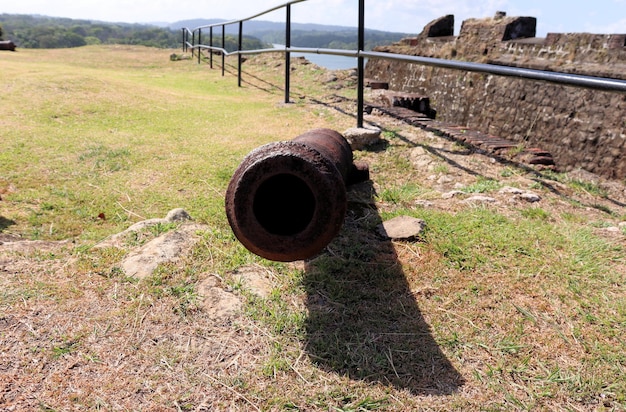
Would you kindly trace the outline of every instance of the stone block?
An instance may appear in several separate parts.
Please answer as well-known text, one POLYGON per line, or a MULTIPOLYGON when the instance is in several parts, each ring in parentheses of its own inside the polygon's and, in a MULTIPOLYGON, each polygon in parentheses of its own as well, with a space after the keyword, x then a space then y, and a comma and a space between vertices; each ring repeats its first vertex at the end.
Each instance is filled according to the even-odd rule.
POLYGON ((359 128, 355 127, 346 130, 343 135, 349 143, 353 151, 354 150, 361 150, 380 142, 381 129, 371 127, 365 128, 366 127, 359 128))
POLYGON ((430 38, 437 37, 454 36, 454 15, 447 15, 432 21, 425 26, 419 37, 426 37, 430 38))

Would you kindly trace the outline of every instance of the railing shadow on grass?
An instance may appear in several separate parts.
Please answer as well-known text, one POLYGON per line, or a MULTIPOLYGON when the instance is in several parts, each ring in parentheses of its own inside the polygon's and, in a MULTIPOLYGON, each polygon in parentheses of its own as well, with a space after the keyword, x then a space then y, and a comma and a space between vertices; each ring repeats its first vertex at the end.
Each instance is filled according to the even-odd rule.
MULTIPOLYGON (((254 80, 254 82, 246 79, 242 77, 242 83, 259 90, 265 92, 269 94, 274 94, 277 92, 284 92, 284 88, 267 80, 248 72, 242 70, 242 73, 248 77, 254 80)), ((224 69, 226 73, 233 74, 238 74, 235 72, 231 71, 231 69, 237 70, 237 67, 230 64, 226 63, 224 69)))
POLYGON ((447 395, 456 392, 464 383, 464 379, 442 351, 436 341, 405 276, 392 242, 377 232, 376 228, 382 221, 373 201, 375 193, 371 181, 352 186, 348 192, 349 207, 344 228, 323 253, 305 264, 305 284, 309 315, 306 321, 307 338, 305 349, 312 362, 322 369, 357 380, 391 386, 418 395, 447 395))

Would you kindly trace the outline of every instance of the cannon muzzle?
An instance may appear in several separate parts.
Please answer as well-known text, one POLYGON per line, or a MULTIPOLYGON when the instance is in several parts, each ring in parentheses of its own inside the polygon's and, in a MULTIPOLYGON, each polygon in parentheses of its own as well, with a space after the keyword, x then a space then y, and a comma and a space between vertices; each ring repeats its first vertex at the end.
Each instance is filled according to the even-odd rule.
POLYGON ((369 179, 369 172, 366 165, 354 165, 351 147, 342 135, 330 129, 314 129, 289 141, 270 143, 253 150, 243 161, 235 172, 227 189, 225 203, 227 217, 234 234, 247 249, 264 258, 276 261, 294 261, 308 258, 317 254, 337 235, 343 224, 347 206, 346 185, 369 179))

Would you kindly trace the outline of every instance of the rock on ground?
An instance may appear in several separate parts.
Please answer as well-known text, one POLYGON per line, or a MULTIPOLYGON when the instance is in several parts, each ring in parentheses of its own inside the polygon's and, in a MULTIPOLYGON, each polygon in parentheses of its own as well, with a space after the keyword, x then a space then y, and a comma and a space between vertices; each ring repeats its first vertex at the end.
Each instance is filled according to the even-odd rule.
POLYGON ((261 266, 257 265, 248 265, 238 268, 233 274, 234 281, 241 283, 243 287, 259 297, 266 298, 270 296, 273 287, 271 282, 267 276, 270 272, 261 266))
POLYGON ((136 277, 140 279, 150 276, 159 264, 175 261, 179 259, 181 255, 194 246, 199 238, 195 234, 200 230, 207 228, 196 224, 188 224, 182 226, 178 229, 163 234, 150 241, 137 250, 130 253, 130 255, 123 260, 122 267, 127 275, 136 277))
POLYGON ((197 290, 198 294, 201 298, 201 305, 210 318, 217 320, 231 318, 240 313, 243 306, 241 298, 223 287, 221 280, 217 277, 213 275, 209 275, 197 284, 197 290))
POLYGON ((380 234, 390 239, 405 240, 413 239, 419 237, 425 229, 427 223, 423 220, 407 216, 398 216, 382 223, 379 227, 380 234))
POLYGON ((343 134, 353 150, 361 150, 380 142, 381 129, 373 127, 369 127, 367 128, 351 128, 346 130, 343 134))

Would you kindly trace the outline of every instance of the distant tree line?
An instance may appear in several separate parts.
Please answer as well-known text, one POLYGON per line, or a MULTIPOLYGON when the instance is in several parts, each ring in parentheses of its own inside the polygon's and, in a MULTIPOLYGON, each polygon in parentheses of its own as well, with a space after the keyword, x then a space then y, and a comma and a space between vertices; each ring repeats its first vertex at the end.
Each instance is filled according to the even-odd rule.
MULTIPOLYGON (((64 18, 56 18, 40 16, 0 14, 0 24, 4 29, 0 34, 4 34, 6 38, 14 41, 18 47, 27 48, 68 48, 102 44, 116 44, 139 45, 161 48, 176 48, 181 47, 182 37, 181 31, 175 31, 165 28, 147 25, 97 22, 64 18)), ((244 36, 242 43, 243 49, 251 49, 269 47, 258 39, 250 36, 244 36)), ((237 38, 232 36, 225 36, 226 49, 230 51, 236 50, 238 46, 237 38)), ((221 38, 216 37, 213 43, 221 45, 221 38)))
MULTIPOLYGON (((291 29, 291 46, 298 47, 344 49, 354 50, 358 48, 358 31, 356 27, 292 22, 291 29)), ((245 22, 243 26, 245 33, 260 39, 268 44, 285 44, 285 24, 281 22, 276 22, 261 20, 251 20, 245 22)), ((365 28, 365 39, 364 50, 370 50, 377 46, 391 44, 399 41, 404 38, 413 36, 416 34, 383 31, 365 28)), ((180 28, 185 27, 197 27, 211 25, 219 25, 227 20, 199 18, 172 23, 170 27, 180 28)), ((238 28, 238 24, 230 24, 225 27, 226 34, 236 35, 238 28)))
MULTIPOLYGON (((18 47, 27 48, 66 48, 102 44, 117 44, 140 45, 162 48, 181 48, 182 30, 141 24, 112 23, 41 16, 0 14, 0 37, 4 32, 4 37, 15 42, 18 47)), ((356 28, 294 24, 300 28, 291 31, 291 44, 295 47, 323 48, 354 50, 358 49, 356 28)), ((277 29, 278 22, 250 22, 245 26, 248 34, 243 36, 242 45, 244 50, 269 48, 273 44, 284 44, 285 36, 284 28, 277 29)), ((406 34, 365 29, 365 50, 369 50, 379 45, 387 45, 403 38, 406 34)), ((235 25, 230 25, 225 34, 225 48, 229 51, 237 50, 238 43, 235 25)), ((221 46, 221 35, 213 35, 213 46, 221 46)), ((202 42, 208 44, 208 31, 203 31, 202 42)), ((201 25, 201 21, 194 22, 190 21, 188 27, 199 27, 191 23, 201 25)))

